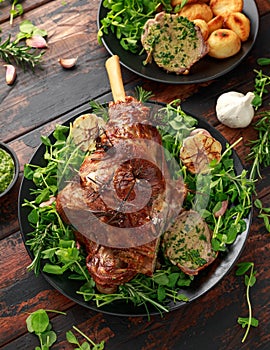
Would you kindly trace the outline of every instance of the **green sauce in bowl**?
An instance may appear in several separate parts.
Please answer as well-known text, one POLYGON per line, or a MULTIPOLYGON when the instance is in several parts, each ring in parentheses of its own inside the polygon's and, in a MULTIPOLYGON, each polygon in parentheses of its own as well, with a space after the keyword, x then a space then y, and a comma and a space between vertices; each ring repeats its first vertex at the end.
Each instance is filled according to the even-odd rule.
POLYGON ((4 192, 9 186, 14 178, 15 174, 15 166, 13 158, 7 151, 2 148, 0 148, 0 194, 4 192))

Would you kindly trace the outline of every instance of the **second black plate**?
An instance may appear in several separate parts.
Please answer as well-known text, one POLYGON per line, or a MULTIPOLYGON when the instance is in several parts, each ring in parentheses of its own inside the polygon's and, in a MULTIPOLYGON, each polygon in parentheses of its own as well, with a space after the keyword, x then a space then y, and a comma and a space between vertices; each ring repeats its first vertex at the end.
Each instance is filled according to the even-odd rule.
MULTIPOLYGON (((195 64, 188 75, 184 75, 168 74, 154 63, 144 66, 143 63, 146 57, 145 53, 141 55, 137 55, 123 49, 119 41, 113 33, 109 32, 109 34, 103 36, 102 41, 108 52, 112 55, 118 55, 120 59, 120 63, 126 68, 135 73, 145 78, 158 82, 174 84, 190 84, 208 81, 219 77, 227 73, 237 66, 247 55, 253 47, 257 37, 259 26, 259 16, 257 7, 254 0, 245 0, 244 2, 243 13, 250 19, 251 27, 250 35, 248 40, 242 44, 240 52, 229 58, 221 60, 215 59, 208 56, 205 57, 195 64)), ((102 6, 103 0, 100 3, 98 14, 98 30, 101 26, 101 20, 105 17, 108 10, 102 6)))

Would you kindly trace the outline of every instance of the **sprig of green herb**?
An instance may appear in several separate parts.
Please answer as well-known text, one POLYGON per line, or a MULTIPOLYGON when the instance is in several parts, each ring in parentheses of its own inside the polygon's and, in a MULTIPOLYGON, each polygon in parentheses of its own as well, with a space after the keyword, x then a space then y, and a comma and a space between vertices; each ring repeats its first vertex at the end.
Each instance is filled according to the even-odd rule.
POLYGON ((73 326, 73 329, 83 336, 86 340, 81 345, 79 342, 77 338, 71 330, 66 333, 66 337, 67 341, 71 344, 72 344, 79 346, 74 349, 76 350, 103 350, 105 345, 105 344, 104 340, 97 344, 87 336, 80 330, 75 326, 73 326))
POLYGON ((32 38, 30 37, 37 36, 46 37, 48 33, 47 32, 46 30, 42 29, 41 29, 36 26, 29 20, 25 20, 21 22, 19 27, 20 29, 19 33, 16 36, 15 44, 24 39, 32 38))
POLYGON ((261 176, 260 170, 261 166, 265 167, 270 165, 270 111, 265 111, 260 113, 258 121, 254 125, 254 129, 258 131, 257 139, 249 141, 250 151, 249 155, 247 156, 247 160, 251 160, 253 162, 250 170, 249 175, 250 179, 256 179, 258 175, 260 178, 261 176))
POLYGON ((52 326, 49 319, 47 312, 51 312, 63 314, 65 315, 65 312, 59 312, 61 311, 40 309, 32 313, 27 317, 26 322, 27 328, 30 333, 34 333, 38 338, 40 343, 40 347, 35 347, 35 350, 47 350, 56 342, 57 338, 57 337, 56 333, 52 330, 52 326))
POLYGON ((257 198, 254 202, 255 207, 257 208, 259 212, 258 217, 263 219, 265 227, 269 233, 270 231, 270 208, 264 207, 263 206, 262 201, 257 198))
POLYGON ((141 0, 134 1, 126 0, 104 0, 102 6, 108 10, 106 16, 101 21, 101 27, 98 32, 97 38, 99 43, 101 44, 101 39, 104 34, 113 33, 120 42, 121 46, 126 50, 136 53, 141 49, 139 44, 144 24, 148 19, 153 17, 160 6, 164 7, 164 10, 170 12, 172 8, 169 0, 151 0, 147 1, 141 0))
POLYGON ((185 286, 186 287, 190 285, 194 277, 186 275, 175 266, 165 266, 164 264, 163 268, 155 271, 152 277, 139 274, 130 281, 120 286, 116 293, 106 294, 97 293, 92 283, 85 283, 77 293, 83 295, 85 301, 92 300, 96 302, 97 307, 101 307, 118 300, 123 300, 130 302, 139 307, 143 305, 148 314, 148 305, 152 305, 155 309, 161 313, 168 312, 167 303, 172 300, 173 302, 182 301, 187 302, 188 298, 183 294, 179 293, 180 289, 185 286))
POLYGON ((238 318, 238 322, 243 328, 247 327, 243 338, 242 339, 242 343, 245 341, 249 333, 250 329, 251 326, 256 327, 258 326, 259 322, 257 319, 252 316, 252 307, 250 297, 250 289, 256 282, 256 271, 254 271, 254 263, 252 262, 242 262, 237 265, 239 267, 236 271, 236 275, 239 276, 243 276, 244 274, 244 278, 246 289, 246 299, 248 306, 248 317, 240 317, 238 318), (247 272, 250 271, 249 275, 248 276, 247 272))
POLYGON ((22 4, 19 3, 20 0, 13 0, 12 3, 10 11, 10 25, 14 24, 13 23, 13 19, 18 16, 22 15, 24 11, 23 8, 22 4))
MULTIPOLYGON (((255 96, 252 102, 252 104, 256 110, 260 107, 262 106, 263 100, 263 95, 267 93, 268 93, 267 87, 270 83, 270 76, 265 74, 264 74, 262 70, 254 70, 255 74, 256 73, 254 85, 254 91, 255 96)), ((258 58, 257 63, 261 66, 265 66, 270 64, 270 59, 268 58, 258 58)))
MULTIPOLYGON (((38 309, 29 315, 26 320, 27 329, 30 333, 34 333, 38 337, 40 344, 40 346, 35 347, 35 350, 49 350, 52 345, 57 341, 57 336, 56 332, 52 329, 52 325, 49 319, 48 312, 58 313, 59 314, 66 315, 66 313, 54 310, 50 310, 38 309)), ((78 346, 74 350, 103 350, 106 342, 102 341, 97 344, 95 343, 80 330, 75 326, 73 326, 73 329, 83 336, 87 341, 80 344, 78 340, 71 330, 66 333, 66 338, 69 343, 78 346)))
POLYGON ((19 44, 19 43, 11 40, 10 35, 3 43, 0 36, 0 58, 6 62, 10 64, 14 63, 20 66, 25 70, 28 66, 32 69, 39 65, 40 65, 42 57, 44 53, 33 49, 27 46, 19 44))

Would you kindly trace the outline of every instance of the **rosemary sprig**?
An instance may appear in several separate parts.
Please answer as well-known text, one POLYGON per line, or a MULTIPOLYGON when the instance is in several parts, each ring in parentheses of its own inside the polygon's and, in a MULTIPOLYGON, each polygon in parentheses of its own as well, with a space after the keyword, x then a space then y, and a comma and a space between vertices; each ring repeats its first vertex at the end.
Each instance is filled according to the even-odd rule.
POLYGON ((45 52, 41 51, 34 50, 30 47, 23 45, 11 40, 10 35, 3 43, 0 36, 0 58, 9 64, 16 63, 14 64, 21 66, 24 70, 28 67, 33 69, 40 64, 42 56, 45 52))

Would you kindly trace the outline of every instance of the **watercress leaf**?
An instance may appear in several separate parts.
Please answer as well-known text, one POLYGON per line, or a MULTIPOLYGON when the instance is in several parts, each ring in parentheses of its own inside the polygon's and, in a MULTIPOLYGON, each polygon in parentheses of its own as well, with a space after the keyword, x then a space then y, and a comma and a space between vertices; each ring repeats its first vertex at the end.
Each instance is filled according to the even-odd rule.
POLYGON ((25 20, 21 22, 19 27, 21 32, 24 33, 28 34, 32 34, 32 32, 34 28, 34 26, 31 21, 27 20, 25 20))
POLYGON ((50 189, 48 188, 46 188, 42 190, 40 194, 36 197, 35 202, 37 204, 39 204, 48 200, 49 200, 50 196, 50 189))
POLYGON ((24 177, 29 180, 32 180, 33 178, 34 171, 33 170, 31 167, 31 165, 27 164, 25 164, 24 169, 24 177))
POLYGON ((86 342, 84 342, 80 345, 80 349, 83 350, 90 350, 90 344, 85 341, 86 342))
POLYGON ((253 263, 251 262, 242 262, 237 264, 238 269, 236 271, 236 275, 239 276, 244 275, 253 265, 253 263))
POLYGON ((230 227, 227 232, 227 242, 225 243, 229 244, 232 244, 235 240, 238 233, 237 227, 234 225, 230 226, 230 227))
POLYGON ((66 269, 63 267, 58 266, 60 265, 54 265, 47 263, 46 263, 43 268, 43 271, 47 273, 59 275, 62 275, 65 271, 66 269))
POLYGON ((39 309, 31 314, 31 324, 33 329, 35 333, 44 333, 49 325, 49 318, 45 310, 43 309, 39 309))
POLYGON ((66 332, 66 338, 69 343, 79 345, 79 343, 76 337, 71 330, 70 330, 66 332))
POLYGON ((161 302, 166 298, 166 292, 164 287, 160 285, 159 284, 157 291, 157 293, 158 301, 161 302))
POLYGON ((169 279, 167 275, 165 274, 161 274, 153 277, 154 282, 160 285, 168 285, 169 281, 169 279))
POLYGON ((52 346, 56 341, 57 340, 57 336, 55 332, 50 330, 50 331, 45 332, 40 335, 40 336, 42 340, 42 344, 46 345, 48 348, 52 346))
POLYGON ((263 205, 262 207, 262 203, 261 200, 257 199, 254 201, 254 203, 255 207, 259 209, 262 209, 263 205))
POLYGON ((26 322, 28 332, 33 333, 34 331, 34 329, 32 325, 32 314, 31 314, 27 317, 26 322))
POLYGON ((92 350, 103 350, 105 346, 105 342, 103 341, 102 340, 99 344, 95 344, 92 348, 92 350))
POLYGON ((237 321, 242 327, 243 328, 247 326, 249 322, 249 318, 239 317, 238 316, 238 321, 237 321))
POLYGON ((67 136, 67 132, 69 131, 69 127, 62 125, 57 125, 53 133, 53 137, 54 136, 56 140, 66 140, 67 136))
POLYGON ((33 224, 36 224, 38 222, 39 218, 38 210, 34 208, 28 215, 28 221, 33 224))
POLYGON ((41 139, 42 143, 46 146, 51 146, 51 142, 48 136, 41 135, 41 139))
POLYGON ((47 36, 47 31, 36 27, 33 29, 32 36, 34 36, 38 35, 43 37, 47 36))
POLYGON ((176 272, 174 273, 172 273, 168 275, 168 277, 169 283, 168 281, 167 285, 169 288, 174 288, 176 284, 178 279, 179 279, 180 274, 176 272))
POLYGON ((55 254, 55 252, 57 248, 48 248, 50 249, 43 250, 42 253, 42 257, 45 259, 51 259, 55 254))
POLYGON ((260 66, 269 65, 270 63, 270 58, 266 58, 262 57, 263 58, 259 58, 258 57, 257 62, 260 66))
POLYGON ((254 274, 250 276, 249 280, 249 284, 251 288, 256 282, 255 271, 254 274))

